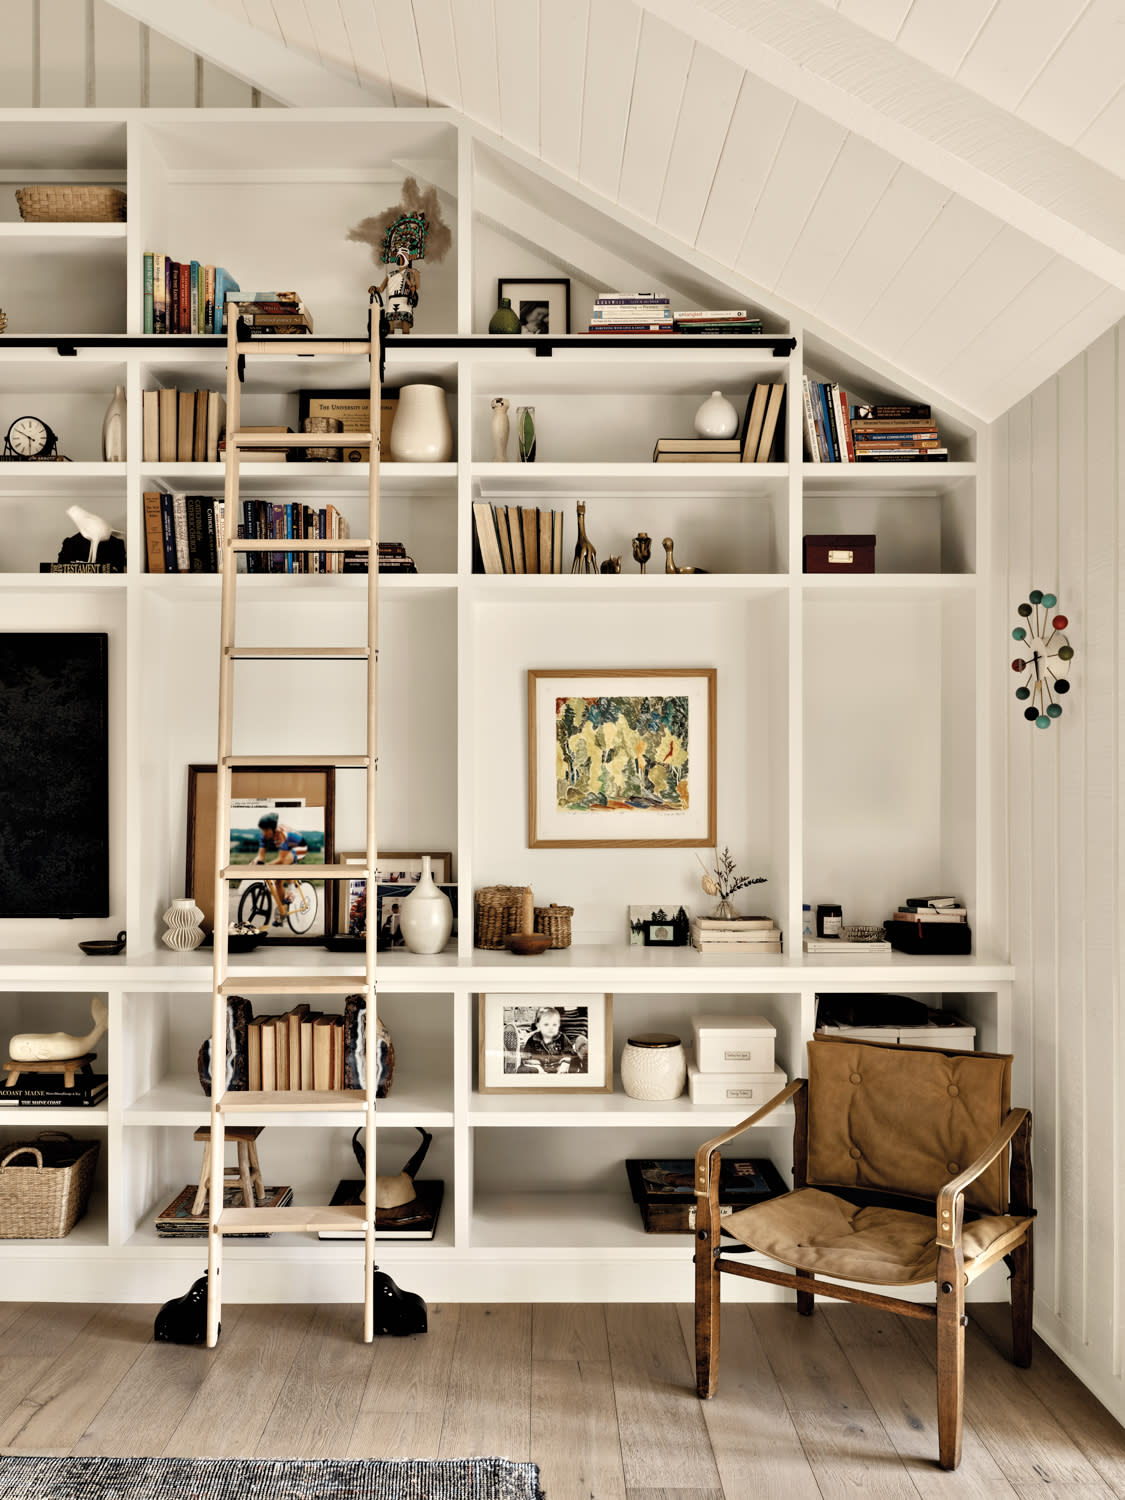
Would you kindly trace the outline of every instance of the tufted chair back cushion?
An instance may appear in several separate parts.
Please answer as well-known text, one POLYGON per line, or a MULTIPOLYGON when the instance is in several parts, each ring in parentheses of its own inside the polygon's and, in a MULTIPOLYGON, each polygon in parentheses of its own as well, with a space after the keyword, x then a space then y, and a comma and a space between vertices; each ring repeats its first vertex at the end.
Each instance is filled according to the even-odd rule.
MULTIPOLYGON (((823 1039, 808 1043, 808 1186, 874 1190, 934 1199, 942 1185, 970 1165, 994 1136, 1009 1109, 1011 1057, 823 1039)), ((966 1204, 982 1212, 999 1215, 1007 1211, 1008 1164, 1006 1152, 966 1190, 966 1204)))

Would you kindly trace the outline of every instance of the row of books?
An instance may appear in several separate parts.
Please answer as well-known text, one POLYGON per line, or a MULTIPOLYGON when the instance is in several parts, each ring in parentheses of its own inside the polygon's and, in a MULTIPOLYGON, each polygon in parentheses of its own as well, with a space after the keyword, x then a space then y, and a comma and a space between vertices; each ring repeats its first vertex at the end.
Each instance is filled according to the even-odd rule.
POLYGON ((691 939, 693 947, 703 953, 781 953, 782 934, 771 919, 765 916, 726 918, 691 917, 691 939))
POLYGON ((0 1086, 0 1107, 16 1108, 41 1107, 94 1107, 104 1102, 108 1093, 108 1074, 78 1071, 75 1075, 73 1087, 65 1088, 60 1073, 21 1072, 16 1082, 7 1086, 0 1086))
POLYGON ((592 309, 588 329, 590 333, 666 334, 679 333, 700 335, 755 334, 762 332, 762 323, 745 308, 704 310, 691 309, 673 310, 668 296, 645 292, 610 292, 597 296, 592 309))
POLYGON ((303 1001, 288 1012, 251 1017, 247 1027, 247 1086, 250 1091, 336 1091, 345 1088, 344 1016, 339 1014, 324 1014, 313 1010, 303 1001))
POLYGON ((496 505, 481 501, 473 503, 474 525, 479 558, 474 570, 490 574, 563 573, 563 534, 564 512, 513 505, 496 505))
MULTIPOLYGON (((151 491, 143 495, 147 571, 151 573, 217 573, 225 534, 225 503, 222 497, 151 491)), ((300 503, 249 499, 241 501, 241 519, 236 532, 240 538, 284 541, 288 539, 347 539, 350 530, 347 518, 331 503, 317 510, 300 503)), ((280 544, 277 550, 238 554, 238 571, 250 573, 318 573, 367 571, 367 552, 356 553, 287 551, 280 544)), ((401 542, 379 542, 379 571, 417 572, 416 566, 401 542)))
POLYGON ((173 387, 142 391, 142 457, 145 462, 217 462, 220 455, 220 444, 225 432, 226 398, 220 392, 205 389, 179 390, 173 387))
POLYGON ((815 463, 908 462, 948 461, 948 449, 942 446, 930 406, 918 404, 850 404, 848 394, 837 382, 817 381, 802 376, 806 459, 815 463))
POLYGON ((176 262, 164 252, 145 252, 143 259, 143 331, 147 334, 212 334, 225 332, 224 313, 228 291, 239 292, 238 284, 224 268, 202 264, 195 260, 184 263, 176 262))

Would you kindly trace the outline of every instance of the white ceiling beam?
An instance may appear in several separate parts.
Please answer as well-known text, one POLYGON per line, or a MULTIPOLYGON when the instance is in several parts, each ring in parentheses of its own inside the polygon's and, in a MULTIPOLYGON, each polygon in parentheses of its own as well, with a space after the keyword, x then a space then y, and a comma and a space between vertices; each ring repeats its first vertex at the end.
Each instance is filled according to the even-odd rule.
POLYGON ((813 0, 635 0, 641 8, 864 138, 1115 286, 1125 289, 1125 184, 1122 179, 1002 109, 813 0))
POLYGON ((119 10, 289 107, 354 106, 373 107, 389 103, 389 92, 368 90, 286 46, 284 42, 236 19, 207 0, 192 0, 191 5, 173 5, 164 0, 109 0, 119 10))

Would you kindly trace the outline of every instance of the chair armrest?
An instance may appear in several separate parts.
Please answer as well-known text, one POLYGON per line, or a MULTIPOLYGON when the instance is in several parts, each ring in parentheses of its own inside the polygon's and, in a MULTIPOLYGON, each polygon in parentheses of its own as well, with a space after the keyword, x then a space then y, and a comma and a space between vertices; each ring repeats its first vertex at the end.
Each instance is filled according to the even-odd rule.
POLYGON ((697 1151, 695 1161, 695 1194, 702 1197, 708 1194, 710 1159, 713 1152, 729 1140, 733 1139, 787 1101, 806 1086, 806 1079, 795 1079, 752 1115, 724 1133, 704 1143, 697 1151))
POLYGON ((982 1153, 973 1163, 940 1189, 937 1199, 937 1245, 952 1248, 960 1234, 959 1216, 956 1211, 958 1199, 963 1195, 965 1189, 994 1161, 1022 1127, 1030 1121, 1030 1112, 1025 1107, 1010 1110, 999 1130, 982 1153))

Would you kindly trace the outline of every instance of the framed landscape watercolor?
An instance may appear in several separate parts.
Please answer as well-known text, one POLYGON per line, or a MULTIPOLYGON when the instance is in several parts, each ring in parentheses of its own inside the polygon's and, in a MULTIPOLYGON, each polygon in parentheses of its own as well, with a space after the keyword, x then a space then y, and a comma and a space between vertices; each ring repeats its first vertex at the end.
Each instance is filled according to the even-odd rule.
POLYGON ((479 996, 478 1037, 478 1090, 482 1093, 612 1093, 612 997, 607 994, 490 994, 479 996))
POLYGON ((552 669, 528 671, 528 843, 531 848, 714 847, 716 833, 716 668, 653 669, 552 669))

